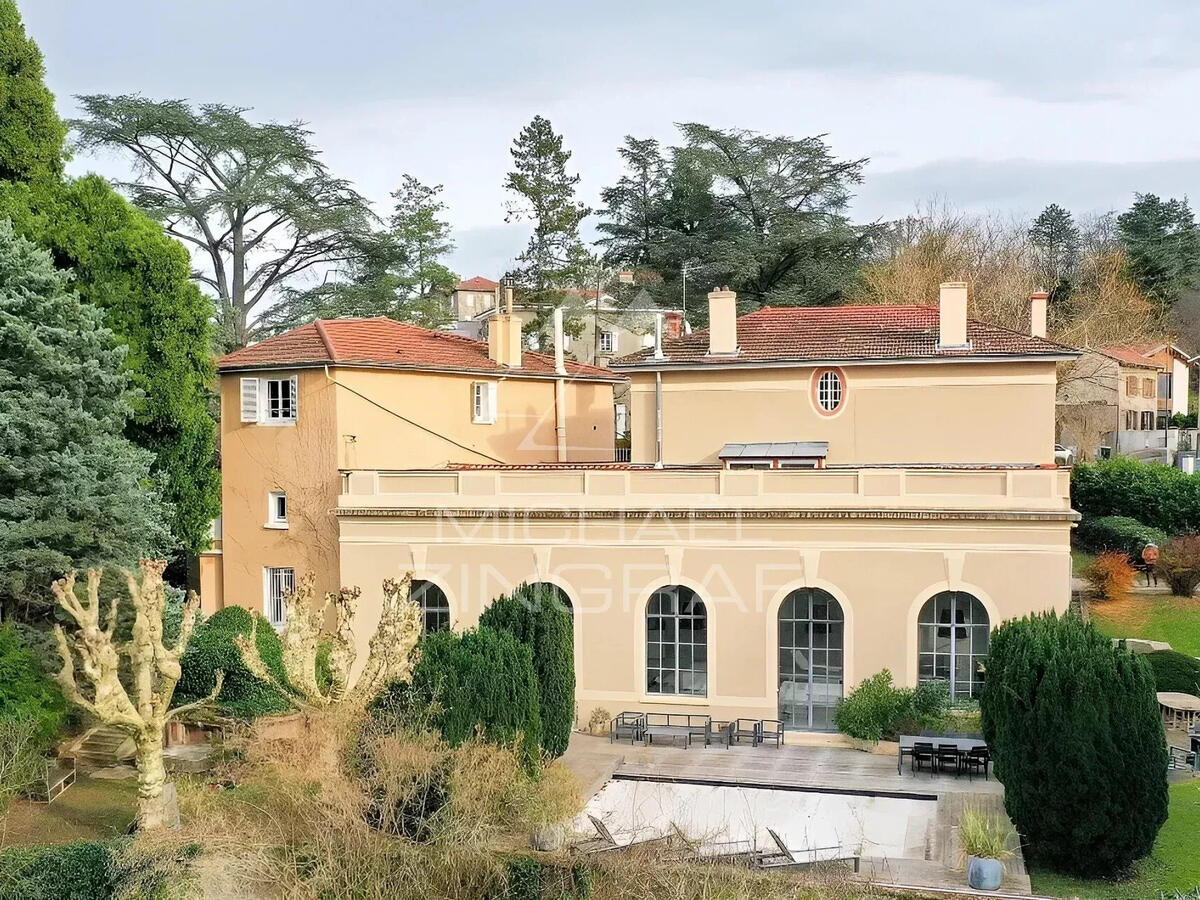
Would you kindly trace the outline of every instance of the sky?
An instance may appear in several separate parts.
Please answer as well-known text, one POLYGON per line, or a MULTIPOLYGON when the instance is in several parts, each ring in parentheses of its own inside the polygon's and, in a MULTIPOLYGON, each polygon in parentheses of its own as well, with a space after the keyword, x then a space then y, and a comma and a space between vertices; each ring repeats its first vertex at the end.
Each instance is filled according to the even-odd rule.
MULTIPOLYGON (((1177 197, 1200 194, 1200 53, 1200 5, 1192 0, 997 2, 867 2, 859 0, 728 3, 713 0, 583 3, 516 0, 507 3, 319 0, 19 0, 27 30, 41 47, 62 115, 75 114, 75 94, 128 93, 250 107, 255 119, 304 120, 334 173, 350 180, 385 214, 403 173, 443 186, 457 247, 449 263, 462 276, 502 274, 527 241, 529 226, 504 222, 509 149, 521 126, 540 113, 564 134, 583 202, 598 207, 599 191, 621 175, 617 149, 626 134, 676 141, 675 123, 690 121, 798 137, 824 133, 837 156, 870 159, 851 210, 859 222, 901 217, 932 201, 980 212, 1030 218, 1051 201, 1083 214, 1126 208, 1137 191, 1177 197)), ((73 159, 71 171, 122 175, 120 158, 87 156, 73 159)))

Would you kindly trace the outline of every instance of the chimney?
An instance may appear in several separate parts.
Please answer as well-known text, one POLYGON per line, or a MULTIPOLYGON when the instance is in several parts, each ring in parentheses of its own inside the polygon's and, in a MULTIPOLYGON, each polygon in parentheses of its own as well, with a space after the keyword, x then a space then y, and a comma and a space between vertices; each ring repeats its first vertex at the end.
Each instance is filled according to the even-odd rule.
POLYGON ((664 313, 664 338, 668 340, 675 340, 680 338, 682 334, 682 313, 678 311, 668 311, 664 313))
POLYGON ((1047 337, 1047 314, 1049 294, 1040 288, 1030 295, 1030 334, 1034 337, 1043 338, 1047 337))
POLYGON ((504 287, 505 303, 504 311, 496 314, 490 322, 488 339, 490 359, 500 365, 511 368, 519 368, 522 362, 521 323, 513 314, 513 291, 511 287, 504 287))
POLYGON ((708 293, 709 311, 709 356, 735 356, 738 351, 737 341, 736 308, 736 293, 726 288, 708 293))
POLYGON ((940 284, 939 309, 939 334, 938 349, 953 350, 971 349, 967 336, 968 285, 964 282, 948 282, 940 284))

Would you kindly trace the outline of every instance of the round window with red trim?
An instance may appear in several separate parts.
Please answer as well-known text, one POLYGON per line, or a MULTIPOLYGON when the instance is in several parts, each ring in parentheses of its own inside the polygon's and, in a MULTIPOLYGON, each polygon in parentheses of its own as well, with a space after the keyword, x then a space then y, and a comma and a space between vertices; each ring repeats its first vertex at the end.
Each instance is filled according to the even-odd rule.
POLYGON ((845 402, 846 394, 846 387, 843 373, 838 369, 828 368, 819 370, 815 373, 812 387, 813 399, 818 411, 825 415, 833 415, 840 411, 845 402))

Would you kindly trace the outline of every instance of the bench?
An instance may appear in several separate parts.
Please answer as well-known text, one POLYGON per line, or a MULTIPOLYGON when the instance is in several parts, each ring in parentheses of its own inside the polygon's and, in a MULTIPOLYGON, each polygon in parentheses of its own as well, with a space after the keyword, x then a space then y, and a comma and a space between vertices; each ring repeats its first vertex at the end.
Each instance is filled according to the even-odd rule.
POLYGON ((652 744, 655 736, 675 739, 682 738, 686 749, 694 738, 699 738, 708 744, 711 720, 708 715, 673 713, 645 713, 644 733, 647 744, 652 744))

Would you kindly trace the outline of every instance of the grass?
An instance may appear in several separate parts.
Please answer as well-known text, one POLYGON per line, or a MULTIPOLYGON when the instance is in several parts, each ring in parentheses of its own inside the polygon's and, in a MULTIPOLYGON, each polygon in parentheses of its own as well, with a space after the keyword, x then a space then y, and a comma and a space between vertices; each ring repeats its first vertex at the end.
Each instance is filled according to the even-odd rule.
POLYGON ((1082 577, 1085 570, 1091 565, 1096 555, 1088 553, 1077 548, 1072 547, 1072 570, 1074 575, 1078 577, 1082 577))
POLYGON ((15 800, 4 815, 0 816, 0 846, 31 844, 60 844, 84 840, 107 839, 123 835, 135 819, 137 779, 114 780, 89 778, 81 775, 75 783, 50 804, 37 803, 26 800, 15 800))
POLYGON ((1111 637, 1137 638, 1169 642, 1174 650, 1193 656, 1200 656, 1200 599, 1193 597, 1188 598, 1159 594, 1134 594, 1125 600, 1090 603, 1089 608, 1092 619, 1103 633, 1111 637))
POLYGON ((1200 832, 1200 780, 1192 780, 1170 786, 1169 818, 1159 833, 1151 856, 1139 863, 1134 877, 1121 883, 1080 879, 1033 868, 1030 874, 1034 893, 1081 900, 1125 900, 1129 898, 1157 898, 1162 891, 1171 896, 1174 891, 1187 892, 1200 887, 1200 854, 1197 849, 1200 832))

